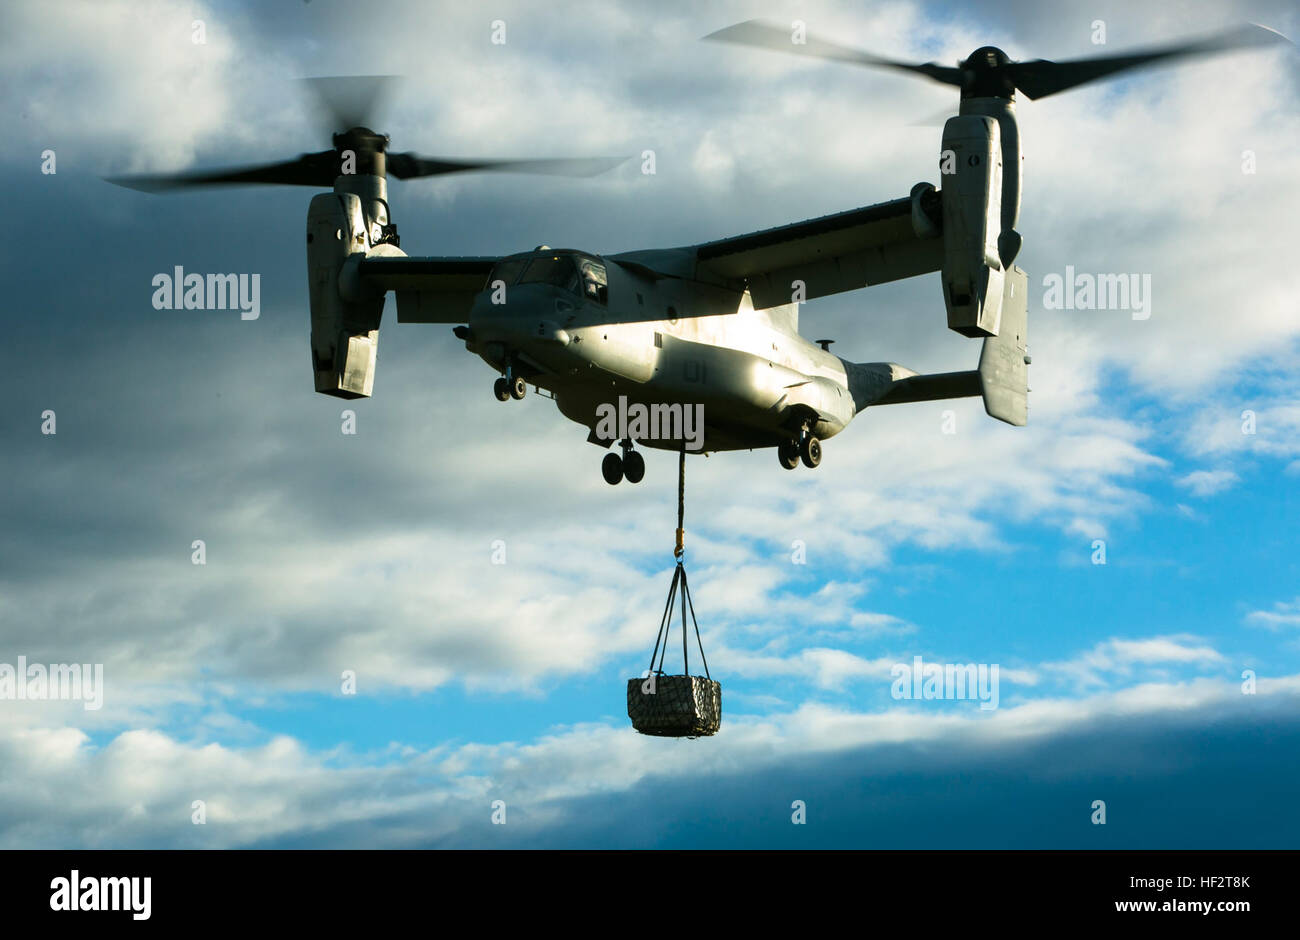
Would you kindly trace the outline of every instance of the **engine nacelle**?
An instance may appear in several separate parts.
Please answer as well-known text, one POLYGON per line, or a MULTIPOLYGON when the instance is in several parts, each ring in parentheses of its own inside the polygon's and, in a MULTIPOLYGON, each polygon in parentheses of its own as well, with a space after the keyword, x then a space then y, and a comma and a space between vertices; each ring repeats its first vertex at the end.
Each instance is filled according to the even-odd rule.
POLYGON ((968 337, 997 336, 999 328, 1004 274, 997 244, 1001 226, 1002 152, 998 120, 987 116, 967 114, 950 118, 944 127, 941 167, 944 171, 942 188, 944 253, 942 281, 949 328, 968 337))
MULTIPOLYGON (((316 195, 310 203, 307 224, 307 252, 311 318, 311 343, 316 392, 347 399, 370 396, 373 388, 379 327, 385 300, 384 292, 366 290, 356 273, 358 262, 366 256, 371 246, 361 199, 353 193, 332 193, 316 195)), ((390 244, 379 244, 372 254, 403 254, 390 244)))

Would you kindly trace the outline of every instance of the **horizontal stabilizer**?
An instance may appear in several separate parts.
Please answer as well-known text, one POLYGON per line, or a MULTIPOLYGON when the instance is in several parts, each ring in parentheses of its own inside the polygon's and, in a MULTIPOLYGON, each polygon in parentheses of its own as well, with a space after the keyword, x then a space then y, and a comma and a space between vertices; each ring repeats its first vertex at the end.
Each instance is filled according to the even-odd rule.
POLYGON ((917 374, 894 381, 886 393, 872 404, 893 404, 978 396, 982 392, 980 374, 977 370, 937 374, 917 374))

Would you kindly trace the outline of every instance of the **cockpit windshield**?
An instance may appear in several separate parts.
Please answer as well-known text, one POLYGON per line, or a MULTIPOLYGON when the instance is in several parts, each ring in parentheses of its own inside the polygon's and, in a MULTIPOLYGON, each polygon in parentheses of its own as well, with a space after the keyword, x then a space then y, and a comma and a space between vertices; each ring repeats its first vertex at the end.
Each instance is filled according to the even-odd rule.
POLYGON ((578 282, 578 272, 573 257, 568 255, 553 255, 534 258, 529 262, 519 283, 521 284, 536 283, 550 284, 577 294, 578 282))
POLYGON ((501 260, 493 269, 488 280, 488 289, 501 280, 505 285, 538 283, 552 285, 602 305, 608 303, 608 284, 606 268, 600 261, 590 256, 568 252, 501 260))
POLYGON ((488 279, 489 289, 499 281, 508 286, 513 285, 515 280, 524 267, 528 259, 507 259, 498 263, 492 270, 488 279))

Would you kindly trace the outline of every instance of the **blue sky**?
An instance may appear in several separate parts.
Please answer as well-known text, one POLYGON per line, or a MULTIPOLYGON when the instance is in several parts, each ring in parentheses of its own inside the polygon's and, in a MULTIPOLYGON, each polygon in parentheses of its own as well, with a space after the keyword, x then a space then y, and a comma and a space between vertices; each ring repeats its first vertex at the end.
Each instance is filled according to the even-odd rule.
MULTIPOLYGON (((716 28, 760 14, 902 58, 952 60, 991 40, 1026 58, 1091 54, 1090 22, 1104 16, 1115 51, 1251 20, 1296 34, 1293 4, 1194 4, 1176 17, 1156 4, 1066 4, 1061 13, 992 5, 841 4, 575 5, 585 37, 523 6, 506 5, 507 46, 486 49, 489 16, 463 8, 398 2, 381 24, 348 5, 318 0, 301 8, 211 3, 180 11, 162 3, 11 4, 0 15, 4 110, 18 119, 5 159, 5 202, 35 237, 4 259, 10 403, 0 413, 0 661, 104 662, 106 706, 0 701, 0 846, 541 846, 1132 847, 1295 846, 1300 820, 1289 793, 1300 734, 1300 500, 1300 316, 1291 282, 1300 203, 1295 50, 1163 72, 1019 106, 1026 153, 1022 266, 1030 273, 1030 425, 1016 430, 989 420, 976 400, 872 408, 827 446, 821 468, 785 473, 770 452, 713 455, 688 465, 687 559, 710 668, 723 685, 724 729, 712 740, 664 741, 635 736, 624 713, 624 681, 645 668, 671 572, 675 456, 650 452, 643 484, 608 488, 584 432, 538 396, 502 407, 489 394, 493 375, 443 328, 384 322, 374 398, 346 406, 311 391, 301 230, 310 191, 285 188, 149 197, 103 184, 101 174, 275 159, 326 145, 305 119, 293 80, 346 59, 407 76, 383 123, 397 148, 455 155, 657 152, 654 178, 629 165, 596 180, 462 177, 391 186, 404 249, 415 254, 499 254, 546 243, 610 252, 701 241, 899 197, 934 171, 939 130, 908 123, 953 101, 942 87, 695 41, 716 28), (262 316, 152 309, 150 278, 174 268, 260 273, 262 316), (1154 315, 1042 309, 1043 276, 1075 270, 1151 274, 1154 315), (925 661, 1000 665, 1000 706, 891 698, 891 666, 925 661), (341 407, 356 408, 358 435, 339 434, 341 407), (792 801, 806 801, 808 826, 790 824, 792 801), (189 563, 194 538, 207 542, 208 564, 189 563), (342 670, 357 672, 358 695, 340 693, 342 670), (56 150, 58 173, 39 173, 43 150, 56 150), (57 435, 39 434, 44 410, 57 412, 57 435), (190 42, 192 19, 205 19, 208 43, 190 42), (1091 824, 1093 800, 1107 801, 1107 825, 1091 824), (504 827, 489 822, 496 799, 509 807, 504 827), (1258 173, 1241 173, 1242 151, 1256 153, 1258 173)), ((838 354, 935 372, 974 367, 978 346, 946 330, 935 276, 815 301, 800 313, 805 335, 836 337, 838 354)))

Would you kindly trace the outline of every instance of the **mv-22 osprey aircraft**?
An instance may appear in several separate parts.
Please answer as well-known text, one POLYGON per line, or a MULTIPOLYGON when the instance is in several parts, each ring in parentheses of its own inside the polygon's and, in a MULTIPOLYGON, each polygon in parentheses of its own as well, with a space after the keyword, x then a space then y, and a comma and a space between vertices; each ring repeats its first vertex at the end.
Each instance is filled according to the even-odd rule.
POLYGON ((372 395, 379 328, 387 291, 396 293, 397 322, 452 325, 465 346, 501 374, 493 390, 500 401, 524 398, 528 383, 549 392, 564 415, 591 430, 588 440, 608 449, 601 470, 608 483, 641 481, 646 465, 634 445, 683 450, 680 433, 642 439, 601 437, 602 417, 619 398, 666 417, 703 405, 702 452, 775 447, 782 467, 819 466, 823 441, 841 432, 865 407, 981 395, 988 415, 1017 427, 1027 421, 1027 276, 1014 262, 1020 249, 1021 155, 1014 103, 1017 90, 1033 100, 1144 65, 1286 40, 1266 27, 1248 26, 1194 42, 1072 61, 1012 61, 997 47, 978 48, 955 67, 894 61, 753 20, 710 34, 709 39, 918 74, 960 88, 959 113, 946 121, 941 143, 941 188, 918 182, 904 198, 780 227, 696 245, 609 254, 547 247, 492 257, 413 257, 403 253, 389 207, 386 176, 406 179, 480 169, 590 175, 623 161, 474 161, 437 159, 388 151, 389 138, 371 130, 365 116, 384 82, 377 78, 313 80, 337 124, 332 148, 283 163, 176 175, 117 178, 114 182, 150 191, 223 183, 277 183, 332 187, 309 205, 306 234, 311 316, 311 349, 316 391, 348 400, 372 395), (853 362, 830 353, 828 340, 810 342, 799 335, 798 302, 938 271, 949 329, 984 341, 976 370, 924 375, 890 362, 853 362))

